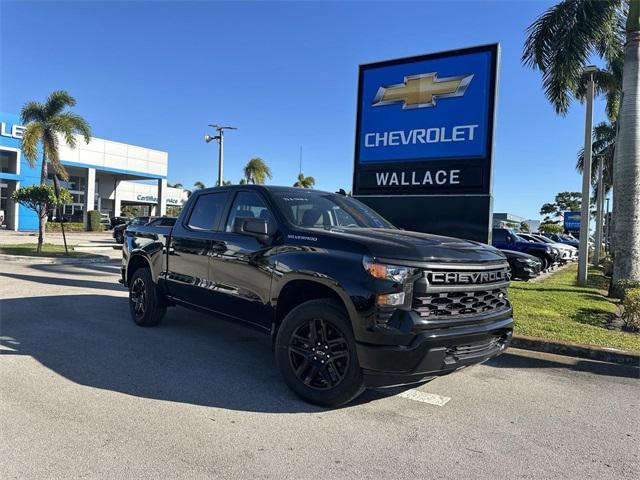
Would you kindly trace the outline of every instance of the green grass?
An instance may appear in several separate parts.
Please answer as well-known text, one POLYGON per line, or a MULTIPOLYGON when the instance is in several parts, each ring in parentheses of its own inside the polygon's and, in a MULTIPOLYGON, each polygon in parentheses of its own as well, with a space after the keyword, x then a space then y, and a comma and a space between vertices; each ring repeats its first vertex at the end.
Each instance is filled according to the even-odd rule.
POLYGON ((587 287, 578 287, 576 281, 577 265, 572 265, 567 268, 538 283, 512 282, 509 292, 509 296, 513 304, 515 323, 515 333, 521 335, 588 345, 615 348, 640 353, 640 335, 606 329, 607 318, 617 311, 616 304, 606 296, 607 281, 600 270, 593 268, 589 270, 589 279, 587 287))
MULTIPOLYGON (((43 252, 39 254, 36 251, 37 245, 35 244, 8 244, 0 245, 0 254, 41 257, 51 257, 55 258, 66 257, 64 247, 63 245, 45 244, 43 246, 43 252)), ((73 251, 72 246, 69 246, 69 257, 80 258, 94 258, 99 256, 97 255, 85 252, 79 252, 73 251)))

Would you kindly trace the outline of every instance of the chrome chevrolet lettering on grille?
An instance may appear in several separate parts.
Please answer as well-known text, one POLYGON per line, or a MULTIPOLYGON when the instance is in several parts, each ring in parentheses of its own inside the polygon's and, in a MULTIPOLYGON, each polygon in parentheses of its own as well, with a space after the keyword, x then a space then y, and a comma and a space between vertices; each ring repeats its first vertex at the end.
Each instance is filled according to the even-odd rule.
POLYGON ((508 272, 505 270, 498 270, 500 271, 478 272, 430 272, 427 277, 430 283, 435 285, 440 284, 481 284, 499 282, 508 280, 508 272))

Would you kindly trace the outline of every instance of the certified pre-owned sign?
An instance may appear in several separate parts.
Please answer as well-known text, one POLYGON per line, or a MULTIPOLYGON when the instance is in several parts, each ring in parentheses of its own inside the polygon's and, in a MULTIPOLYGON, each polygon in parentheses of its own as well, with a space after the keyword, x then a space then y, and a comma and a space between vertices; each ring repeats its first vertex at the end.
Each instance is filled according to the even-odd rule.
POLYGON ((354 179, 354 195, 404 194, 490 193, 493 126, 498 56, 498 44, 370 64, 360 66, 354 179))

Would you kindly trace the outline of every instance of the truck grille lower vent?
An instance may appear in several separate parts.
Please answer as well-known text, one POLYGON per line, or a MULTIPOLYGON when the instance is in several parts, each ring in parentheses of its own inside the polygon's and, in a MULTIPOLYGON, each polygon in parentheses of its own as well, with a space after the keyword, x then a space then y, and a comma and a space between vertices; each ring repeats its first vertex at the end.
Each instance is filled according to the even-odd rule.
POLYGON ((509 303, 506 296, 507 288, 495 288, 487 290, 465 291, 430 293, 425 293, 415 297, 413 304, 413 308, 422 318, 461 316, 474 315, 501 310, 509 307, 509 303))

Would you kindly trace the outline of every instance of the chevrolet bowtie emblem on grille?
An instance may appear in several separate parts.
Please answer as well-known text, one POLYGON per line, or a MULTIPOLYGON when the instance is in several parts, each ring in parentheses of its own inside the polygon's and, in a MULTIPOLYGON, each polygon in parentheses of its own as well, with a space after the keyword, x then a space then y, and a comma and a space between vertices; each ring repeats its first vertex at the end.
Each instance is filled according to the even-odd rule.
POLYGON ((474 75, 467 75, 443 78, 437 79, 437 72, 424 74, 414 75, 405 77, 404 83, 380 87, 372 103, 373 107, 393 104, 403 102, 402 108, 407 109, 428 107, 432 107, 436 105, 436 99, 459 97, 463 96, 474 75))

